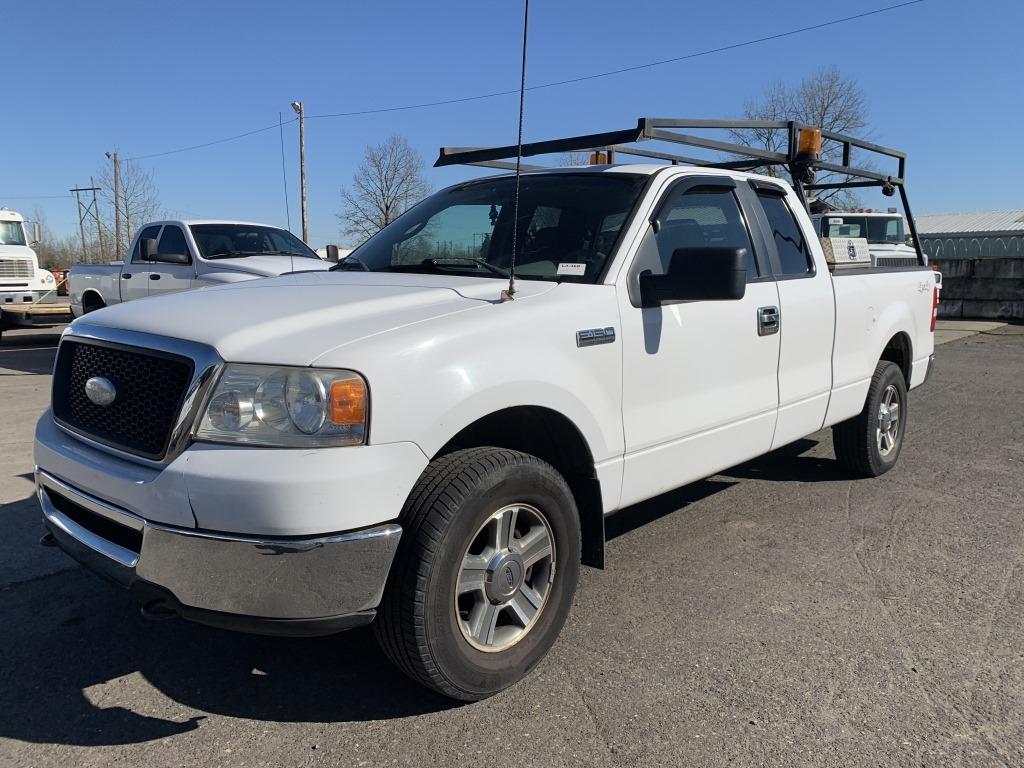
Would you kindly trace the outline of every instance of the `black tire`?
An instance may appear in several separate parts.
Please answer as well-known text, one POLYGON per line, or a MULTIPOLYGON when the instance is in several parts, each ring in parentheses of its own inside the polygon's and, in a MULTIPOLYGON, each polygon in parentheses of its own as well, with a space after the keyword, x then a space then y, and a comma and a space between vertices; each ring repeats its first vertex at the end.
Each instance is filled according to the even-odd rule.
POLYGON ((859 415, 832 427, 835 454, 838 461, 856 475, 866 477, 876 477, 892 469, 897 463, 906 431, 908 412, 907 386, 902 371, 895 363, 882 360, 877 365, 871 381, 864 408, 859 415), (896 436, 891 448, 885 454, 880 447, 878 433, 880 421, 879 414, 882 401, 890 387, 894 387, 899 406, 896 436))
POLYGON ((579 517, 574 499, 564 479, 553 467, 530 454, 487 446, 457 451, 430 462, 407 501, 400 520, 404 530, 374 626, 383 653, 403 672, 420 683, 456 700, 473 701, 491 696, 526 676, 553 646, 570 609, 578 578, 581 547, 579 517), (547 596, 530 628, 510 648, 488 652, 475 648, 463 634, 456 611, 456 584, 462 565, 462 559, 482 526, 494 512, 512 504, 528 504, 542 512, 554 543, 555 565, 547 596))

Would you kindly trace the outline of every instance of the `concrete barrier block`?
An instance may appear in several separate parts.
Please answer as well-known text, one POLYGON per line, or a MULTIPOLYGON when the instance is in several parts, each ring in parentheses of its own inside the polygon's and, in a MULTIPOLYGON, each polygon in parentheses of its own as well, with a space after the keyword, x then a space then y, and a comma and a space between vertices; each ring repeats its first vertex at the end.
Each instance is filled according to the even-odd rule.
POLYGON ((958 319, 962 317, 963 303, 961 299, 948 299, 940 298, 937 315, 941 318, 950 319, 958 319))
POLYGON ((976 278, 966 278, 943 280, 943 295, 951 299, 1001 301, 1024 301, 1024 280, 1018 279, 992 278, 976 278))
POLYGON ((1024 301, 963 301, 962 318, 975 318, 1005 320, 1024 320, 1024 301))
POLYGON ((948 278, 955 278, 972 277, 973 260, 965 259, 950 259, 933 262, 938 268, 942 272, 944 280, 948 278))
POLYGON ((978 259, 973 266, 973 275, 977 278, 1015 279, 1020 280, 1024 279, 1024 259, 1006 258, 998 258, 994 259, 978 259))

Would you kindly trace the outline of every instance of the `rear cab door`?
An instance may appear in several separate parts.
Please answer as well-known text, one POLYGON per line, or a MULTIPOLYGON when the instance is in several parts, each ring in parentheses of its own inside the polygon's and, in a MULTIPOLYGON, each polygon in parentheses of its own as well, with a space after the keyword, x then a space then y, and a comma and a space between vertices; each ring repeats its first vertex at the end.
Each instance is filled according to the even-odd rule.
POLYGON ((781 343, 778 372, 779 413, 771 448, 777 448, 821 429, 824 423, 832 386, 832 359, 835 334, 835 304, 832 282, 814 227, 797 195, 789 186, 764 180, 748 180, 745 191, 752 203, 750 207, 761 230, 778 288, 780 307, 780 329, 781 343))

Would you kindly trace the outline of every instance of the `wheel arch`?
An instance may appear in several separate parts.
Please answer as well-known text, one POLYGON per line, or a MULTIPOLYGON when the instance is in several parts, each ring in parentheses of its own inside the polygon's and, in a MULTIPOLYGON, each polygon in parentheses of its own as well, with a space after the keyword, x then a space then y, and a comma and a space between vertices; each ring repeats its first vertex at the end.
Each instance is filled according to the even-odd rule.
POLYGON ((909 389, 911 378, 913 359, 913 345, 909 334, 905 331, 900 331, 892 335, 883 348, 878 359, 892 362, 900 368, 907 386, 909 389))
POLYGON ((102 309, 108 305, 99 291, 93 288, 89 288, 82 292, 81 303, 83 314, 98 309, 102 309))
POLYGON ((582 563, 603 569, 604 559, 604 518, 601 487, 595 468, 593 453, 582 431, 571 419, 555 409, 534 405, 516 405, 493 411, 476 419, 463 427, 431 456, 431 460, 461 449, 488 446, 519 451, 533 455, 549 463, 563 476, 574 496, 579 513, 582 536, 582 563))

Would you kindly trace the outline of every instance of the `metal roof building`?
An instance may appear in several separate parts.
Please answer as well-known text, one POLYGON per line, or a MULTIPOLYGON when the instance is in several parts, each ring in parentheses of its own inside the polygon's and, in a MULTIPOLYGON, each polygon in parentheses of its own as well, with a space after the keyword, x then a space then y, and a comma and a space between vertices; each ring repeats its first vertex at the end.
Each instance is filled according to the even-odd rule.
POLYGON ((914 218, 925 251, 932 260, 983 258, 1024 258, 1024 210, 923 215, 914 218))

